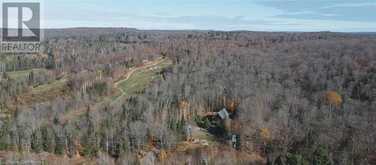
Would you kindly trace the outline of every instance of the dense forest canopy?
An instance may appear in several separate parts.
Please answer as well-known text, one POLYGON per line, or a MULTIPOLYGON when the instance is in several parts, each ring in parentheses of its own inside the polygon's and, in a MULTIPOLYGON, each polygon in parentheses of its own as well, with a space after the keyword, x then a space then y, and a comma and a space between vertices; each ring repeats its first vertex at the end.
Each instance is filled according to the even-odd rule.
POLYGON ((42 53, 36 54, 0 54, 0 118, 0 147, 7 159, 35 159, 12 156, 17 153, 64 155, 70 159, 79 157, 105 164, 135 164, 149 162, 164 164, 173 164, 190 161, 194 164, 206 163, 219 164, 316 164, 373 164, 376 160, 376 40, 375 34, 322 32, 306 33, 280 32, 276 33, 237 31, 231 32, 209 31, 142 31, 134 29, 107 28, 99 29, 78 28, 46 30, 42 53), (196 132, 207 135, 204 147, 192 148, 186 137, 186 128, 191 125, 200 129, 196 132), (226 108, 232 119, 225 120, 206 114, 216 114, 226 108), (228 144, 235 136, 237 144, 233 146, 228 144), (182 146, 191 148, 182 150, 182 146))

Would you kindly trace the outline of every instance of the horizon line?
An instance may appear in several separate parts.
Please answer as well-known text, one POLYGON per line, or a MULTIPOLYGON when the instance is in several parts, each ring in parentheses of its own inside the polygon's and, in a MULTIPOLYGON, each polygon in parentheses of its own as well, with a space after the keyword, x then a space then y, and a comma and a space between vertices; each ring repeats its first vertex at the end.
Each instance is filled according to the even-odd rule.
MULTIPOLYGON (((39 29, 43 30, 59 30, 80 29, 125 29, 141 31, 200 31, 205 32, 203 31, 211 32, 209 31, 222 32, 262 32, 279 33, 277 32, 286 33, 376 33, 376 31, 332 31, 328 30, 314 31, 308 31, 300 30, 296 31, 280 30, 271 31, 265 30, 266 31, 252 30, 246 30, 242 29, 236 30, 230 30, 210 29, 151 29, 145 28, 123 27, 116 27, 102 26, 104 27, 96 26, 74 26, 70 27, 60 27, 42 28, 39 29)), ((16 28, 6 28, 8 29, 19 30, 16 28)), ((1 27, 0 26, 0 30, 6 29, 1 27)))

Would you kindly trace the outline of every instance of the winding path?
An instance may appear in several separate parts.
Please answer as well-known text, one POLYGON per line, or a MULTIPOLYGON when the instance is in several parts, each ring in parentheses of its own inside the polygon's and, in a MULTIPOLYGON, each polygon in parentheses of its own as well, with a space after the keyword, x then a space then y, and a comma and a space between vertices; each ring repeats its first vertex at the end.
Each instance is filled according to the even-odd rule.
POLYGON ((166 59, 161 57, 153 61, 149 61, 149 62, 142 64, 144 65, 139 67, 133 68, 131 68, 125 75, 121 76, 125 78, 114 83, 114 87, 123 93, 110 103, 110 105, 114 105, 112 104, 115 103, 125 95, 126 95, 126 93, 123 89, 119 87, 119 83, 120 84, 126 81, 136 72, 140 70, 143 70, 148 69, 155 66, 160 64, 166 60, 168 59, 166 59))
MULTIPOLYGON (((153 67, 158 65, 167 60, 166 58, 158 58, 158 59, 144 63, 142 66, 138 67, 134 67, 128 70, 122 77, 125 77, 120 80, 116 81, 114 84, 114 88, 118 89, 121 93, 121 95, 116 97, 116 99, 112 100, 109 105, 112 106, 122 98, 126 95, 126 93, 123 89, 119 87, 120 84, 126 81, 133 75, 138 71, 141 70, 149 69, 153 67)), ((64 115, 62 118, 63 121, 67 121, 77 116, 79 116, 85 113, 87 107, 81 107, 80 109, 74 110, 71 111, 64 115)), ((99 102, 92 106, 92 109, 97 109, 95 108, 102 104, 109 99, 104 99, 104 101, 99 102)))

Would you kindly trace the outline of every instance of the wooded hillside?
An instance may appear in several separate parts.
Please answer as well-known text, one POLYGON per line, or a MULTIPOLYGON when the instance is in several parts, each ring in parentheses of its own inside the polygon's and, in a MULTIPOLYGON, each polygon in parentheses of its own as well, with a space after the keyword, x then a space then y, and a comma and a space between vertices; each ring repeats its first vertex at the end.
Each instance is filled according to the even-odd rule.
MULTIPOLYGON (((0 54, 0 118, 0 149, 8 154, 0 154, 4 161, 32 159, 24 155, 46 153, 63 157, 67 164, 81 162, 105 164, 146 164, 151 162, 157 164, 182 164, 187 161, 196 164, 287 164, 298 165, 313 164, 317 165, 338 164, 371 164, 376 162, 376 36, 345 33, 291 33, 192 31, 141 31, 134 29, 82 29, 46 30, 46 39, 43 43, 43 51, 39 54, 0 54), (225 108, 230 118, 225 120, 216 114, 225 108), (188 139, 187 130, 192 131, 188 139)), ((41 160, 52 164, 54 160, 41 160)))

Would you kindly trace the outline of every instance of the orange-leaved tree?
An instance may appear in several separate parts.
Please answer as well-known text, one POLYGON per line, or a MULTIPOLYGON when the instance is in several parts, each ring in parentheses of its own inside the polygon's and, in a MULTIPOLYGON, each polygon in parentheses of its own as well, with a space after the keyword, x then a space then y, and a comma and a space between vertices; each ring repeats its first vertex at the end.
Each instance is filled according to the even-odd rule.
POLYGON ((330 105, 335 106, 337 108, 339 108, 341 105, 343 101, 341 96, 335 91, 327 91, 325 94, 325 98, 327 103, 330 105))
POLYGON ((260 131, 260 135, 263 141, 266 142, 270 141, 271 139, 271 134, 269 129, 267 128, 261 128, 260 131))

